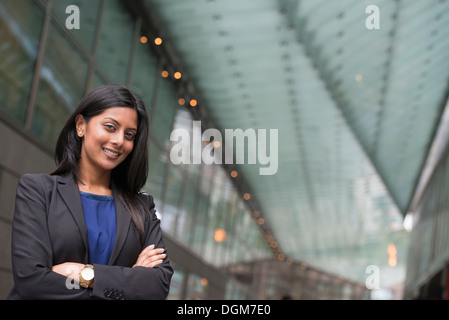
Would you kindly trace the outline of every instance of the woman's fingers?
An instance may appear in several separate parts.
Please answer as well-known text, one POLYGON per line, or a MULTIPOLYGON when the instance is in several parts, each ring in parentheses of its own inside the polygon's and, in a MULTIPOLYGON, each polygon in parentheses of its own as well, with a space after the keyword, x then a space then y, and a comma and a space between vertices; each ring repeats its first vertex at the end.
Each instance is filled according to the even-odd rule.
POLYGON ((140 259, 140 257, 134 266, 153 267, 163 262, 161 261, 164 259, 166 255, 164 254, 157 254, 159 255, 148 256, 150 257, 140 259))
POLYGON ((154 245, 149 245, 151 246, 146 247, 139 255, 137 260, 135 266, 137 265, 141 265, 146 259, 152 255, 154 255, 154 252, 152 252, 154 249, 154 245))
POLYGON ((156 255, 149 258, 144 261, 143 260, 142 266, 147 267, 151 267, 151 268, 159 264, 161 264, 166 255, 164 254, 159 254, 161 255, 156 255))
POLYGON ((154 245, 154 244, 151 245, 146 247, 146 248, 139 254, 143 256, 144 255, 148 254, 149 252, 149 251, 153 250, 155 246, 154 245))
POLYGON ((166 254, 164 254, 165 249, 161 248, 154 248, 154 245, 149 245, 151 246, 146 247, 139 255, 138 259, 133 267, 139 266, 148 267, 153 267, 161 263, 162 263, 162 261, 166 256, 166 254))

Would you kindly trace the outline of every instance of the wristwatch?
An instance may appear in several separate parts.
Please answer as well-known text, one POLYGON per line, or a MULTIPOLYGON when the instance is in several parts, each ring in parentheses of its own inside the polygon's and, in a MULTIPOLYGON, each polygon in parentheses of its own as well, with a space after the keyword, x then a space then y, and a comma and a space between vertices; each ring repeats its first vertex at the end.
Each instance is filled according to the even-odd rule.
POLYGON ((93 265, 87 264, 81 269, 79 276, 79 282, 80 286, 85 287, 83 288, 88 288, 91 283, 93 282, 94 278, 94 269, 93 265))

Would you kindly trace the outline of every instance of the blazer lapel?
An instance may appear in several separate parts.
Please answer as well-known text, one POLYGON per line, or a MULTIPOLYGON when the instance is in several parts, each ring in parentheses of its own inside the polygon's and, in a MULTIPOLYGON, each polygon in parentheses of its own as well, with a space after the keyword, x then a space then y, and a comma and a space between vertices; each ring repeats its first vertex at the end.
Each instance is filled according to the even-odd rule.
MULTIPOLYGON (((71 173, 69 173, 60 177, 58 183, 58 190, 74 219, 80 231, 86 251, 86 262, 87 264, 89 251, 88 246, 87 229, 79 189, 77 184, 71 173)), ((112 265, 115 262, 126 240, 131 220, 130 215, 119 198, 119 191, 113 181, 111 181, 111 187, 114 198, 114 202, 116 211, 116 217, 117 231, 114 245, 108 265, 112 265)))
POLYGON ((131 217, 121 201, 119 197, 119 191, 117 187, 113 181, 111 181, 111 187, 114 198, 115 207, 116 211, 116 219, 117 229, 116 238, 108 265, 113 265, 118 257, 119 254, 126 240, 131 221, 131 217))
POLYGON ((84 216, 80 193, 76 182, 71 173, 69 173, 60 177, 58 181, 58 190, 61 196, 66 204, 76 223, 80 231, 84 244, 86 250, 86 254, 85 258, 87 263, 88 257, 88 249, 87 228, 84 216))

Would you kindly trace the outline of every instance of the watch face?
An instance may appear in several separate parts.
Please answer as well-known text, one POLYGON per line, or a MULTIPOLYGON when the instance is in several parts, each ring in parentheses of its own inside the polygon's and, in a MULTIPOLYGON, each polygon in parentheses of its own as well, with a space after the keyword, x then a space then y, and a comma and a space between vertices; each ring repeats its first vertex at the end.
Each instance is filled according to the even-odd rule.
POLYGON ((83 279, 88 281, 93 279, 94 277, 94 270, 90 268, 84 268, 81 273, 81 274, 83 278, 83 279))

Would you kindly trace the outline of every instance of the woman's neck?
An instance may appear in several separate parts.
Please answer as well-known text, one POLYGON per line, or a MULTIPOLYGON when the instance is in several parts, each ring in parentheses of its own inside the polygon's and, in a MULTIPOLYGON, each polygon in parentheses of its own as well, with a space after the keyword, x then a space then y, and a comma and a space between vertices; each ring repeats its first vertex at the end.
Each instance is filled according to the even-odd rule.
POLYGON ((85 192, 102 195, 112 195, 111 186, 110 188, 111 172, 109 171, 103 171, 99 172, 98 170, 89 170, 80 166, 80 180, 78 183, 79 190, 85 192))

